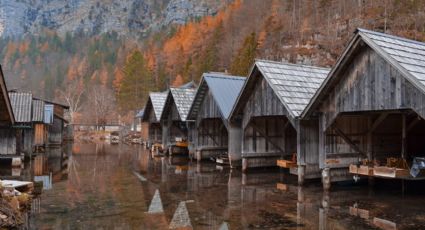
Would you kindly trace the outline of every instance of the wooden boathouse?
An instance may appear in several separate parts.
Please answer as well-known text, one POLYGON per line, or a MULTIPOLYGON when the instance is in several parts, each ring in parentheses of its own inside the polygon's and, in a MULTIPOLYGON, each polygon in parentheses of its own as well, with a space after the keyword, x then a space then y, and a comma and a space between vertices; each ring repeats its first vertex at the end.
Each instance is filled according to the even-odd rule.
POLYGON ((165 150, 167 152, 171 155, 180 153, 187 154, 188 152, 188 145, 191 140, 189 140, 189 129, 192 122, 187 121, 187 116, 196 92, 196 89, 183 87, 184 88, 170 88, 166 100, 161 118, 162 130, 162 143, 165 150))
POLYGON ((69 109, 69 106, 56 102, 44 100, 45 104, 45 124, 49 124, 47 127, 47 146, 57 146, 62 144, 64 138, 65 128, 65 124, 69 122, 65 118, 65 111, 69 109), (51 115, 53 110, 53 116, 51 115))
POLYGON ((33 98, 31 93, 17 92, 9 92, 9 96, 11 104, 15 118, 15 124, 11 128, 15 134, 7 143, 15 143, 16 147, 16 154, 19 155, 23 153, 28 156, 32 155, 33 145, 33 134, 34 130, 33 127, 33 123, 32 108, 33 98))
POLYGON ((0 158, 9 157, 7 156, 17 155, 16 142, 15 140, 16 130, 12 128, 13 123, 14 125, 15 120, 12 107, 10 101, 2 70, 0 65, 0 107, 2 108, 0 111, 0 158))
POLYGON ((306 178, 320 177, 318 158, 314 153, 318 153, 318 121, 312 120, 300 121, 300 115, 328 74, 329 69, 312 66, 293 64, 262 60, 256 60, 248 78, 245 83, 231 114, 231 122, 240 125, 242 129, 242 167, 244 172, 247 168, 275 166, 278 159, 283 159, 291 163, 291 172, 297 175, 300 170, 300 183, 306 178))
POLYGON ((227 157, 229 138, 228 132, 229 128, 228 120, 233 107, 245 81, 245 77, 231 76, 221 73, 204 73, 194 99, 187 119, 195 121, 193 132, 193 138, 195 157, 198 161, 204 159, 216 158, 224 155, 226 159, 227 157))
POLYGON ((148 133, 147 148, 155 144, 162 144, 162 128, 160 120, 164 107, 165 101, 167 97, 168 93, 166 92, 151 92, 147 101, 142 118, 142 128, 143 130, 143 124, 147 123, 148 133))
POLYGON ((423 175, 412 176, 409 170, 415 161, 425 156, 425 144, 423 140, 425 133, 425 43, 385 34, 362 29, 358 29, 340 58, 302 115, 306 119, 317 117, 319 121, 319 161, 325 188, 329 188, 330 182, 350 179, 355 174, 373 177, 412 179, 425 179, 423 175))

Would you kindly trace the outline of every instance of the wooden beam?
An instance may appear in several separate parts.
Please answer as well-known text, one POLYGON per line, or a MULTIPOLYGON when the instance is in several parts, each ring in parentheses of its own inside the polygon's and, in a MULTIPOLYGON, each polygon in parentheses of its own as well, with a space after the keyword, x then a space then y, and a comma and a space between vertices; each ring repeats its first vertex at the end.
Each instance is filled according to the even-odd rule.
POLYGON ((374 121, 369 130, 368 133, 373 133, 374 130, 388 117, 389 113, 384 113, 380 114, 378 118, 374 121))
POLYGON ((261 136, 265 138, 266 140, 267 141, 273 145, 275 147, 283 154, 285 154, 285 151, 278 145, 269 139, 269 136, 261 130, 260 129, 256 124, 254 120, 253 120, 250 125, 253 127, 254 131, 258 132, 261 136))
POLYGON ((416 118, 411 122, 410 123, 407 127, 407 132, 408 132, 418 124, 416 123, 420 123, 418 122, 422 120, 421 119, 419 116, 416 118))
POLYGON ((350 145, 350 147, 354 149, 357 152, 364 157, 367 157, 367 154, 358 147, 354 142, 337 127, 336 126, 336 125, 331 126, 331 127, 346 143, 350 145))
POLYGON ((290 123, 289 119, 288 117, 283 127, 283 132, 285 132, 287 128, 290 123))
MULTIPOLYGON (((383 116, 381 115, 372 125, 372 119, 370 115, 367 120, 368 124, 368 128, 370 130, 367 132, 366 139, 367 148, 366 153, 367 151, 367 157, 370 162, 373 158, 373 149, 372 151, 373 145, 373 138, 372 134, 374 129, 378 126, 376 121, 377 121, 381 120, 379 118, 383 116)), ((381 122, 383 120, 382 118, 381 122)))
POLYGON ((402 159, 405 159, 406 157, 406 146, 407 148, 406 141, 406 136, 407 132, 406 123, 406 114, 402 114, 402 148, 401 155, 402 159))

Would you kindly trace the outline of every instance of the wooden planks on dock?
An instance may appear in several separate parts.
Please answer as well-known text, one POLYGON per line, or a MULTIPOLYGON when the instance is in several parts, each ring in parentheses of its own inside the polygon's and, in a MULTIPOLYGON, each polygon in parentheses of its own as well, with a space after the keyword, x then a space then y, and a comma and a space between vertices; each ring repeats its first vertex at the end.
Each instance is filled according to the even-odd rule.
POLYGON ((400 178, 407 179, 411 177, 408 169, 404 169, 400 168, 383 166, 376 166, 374 167, 362 165, 358 166, 354 164, 350 164, 349 169, 350 173, 360 175, 368 176, 372 176, 388 178, 400 178))
POLYGON ((408 169, 394 168, 383 166, 379 166, 381 167, 374 167, 373 170, 373 175, 378 176, 392 178, 403 178, 411 176, 408 169))
POLYGON ((291 160, 284 160, 280 159, 278 160, 277 161, 277 166, 284 168, 295 168, 297 167, 297 163, 291 160))

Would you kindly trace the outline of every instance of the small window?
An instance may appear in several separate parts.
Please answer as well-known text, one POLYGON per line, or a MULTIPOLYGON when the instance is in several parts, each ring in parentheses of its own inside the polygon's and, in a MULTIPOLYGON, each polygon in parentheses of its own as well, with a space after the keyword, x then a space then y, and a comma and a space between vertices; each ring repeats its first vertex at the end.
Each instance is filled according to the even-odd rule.
POLYGON ((44 108, 44 123, 47 124, 51 124, 53 123, 54 109, 53 105, 48 105, 46 104, 44 108))

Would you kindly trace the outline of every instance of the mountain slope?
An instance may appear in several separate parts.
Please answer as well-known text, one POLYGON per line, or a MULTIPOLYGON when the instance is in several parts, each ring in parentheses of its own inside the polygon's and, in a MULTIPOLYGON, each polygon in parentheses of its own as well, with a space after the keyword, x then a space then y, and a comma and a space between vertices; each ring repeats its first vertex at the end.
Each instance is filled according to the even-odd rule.
POLYGON ((83 32, 91 35, 114 31, 121 35, 132 36, 137 36, 144 35, 148 32, 157 30, 172 23, 182 24, 191 19, 213 14, 223 5, 223 1, 211 0, 101 0, 72 0, 68 1, 58 0, 0 0, 0 36, 20 38, 22 35, 29 34, 35 35, 43 33, 43 30, 47 29, 56 31, 61 37, 68 32, 73 33, 78 33, 83 32))

